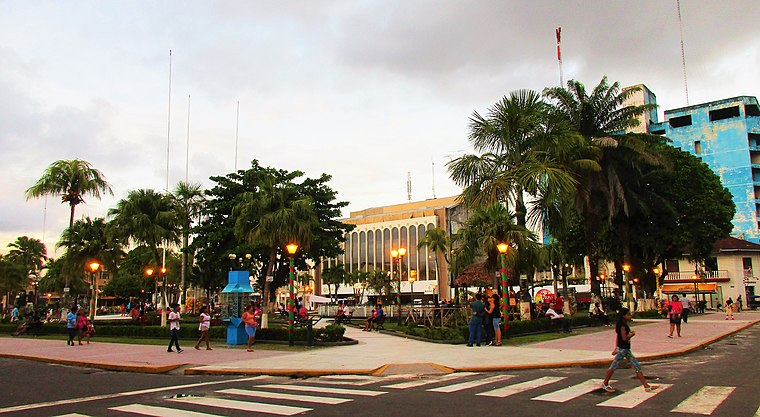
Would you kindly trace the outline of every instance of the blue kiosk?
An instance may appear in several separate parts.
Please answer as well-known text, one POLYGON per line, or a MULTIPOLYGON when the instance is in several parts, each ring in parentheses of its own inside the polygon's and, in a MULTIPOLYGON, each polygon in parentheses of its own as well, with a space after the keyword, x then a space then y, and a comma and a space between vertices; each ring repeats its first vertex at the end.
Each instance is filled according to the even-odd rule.
POLYGON ((222 302, 225 306, 222 310, 223 316, 223 320, 227 326, 227 345, 243 345, 247 344, 248 336, 246 332, 241 318, 246 306, 250 301, 253 290, 250 284, 249 278, 250 274, 249 271, 234 270, 228 272, 228 283, 222 292, 222 302))

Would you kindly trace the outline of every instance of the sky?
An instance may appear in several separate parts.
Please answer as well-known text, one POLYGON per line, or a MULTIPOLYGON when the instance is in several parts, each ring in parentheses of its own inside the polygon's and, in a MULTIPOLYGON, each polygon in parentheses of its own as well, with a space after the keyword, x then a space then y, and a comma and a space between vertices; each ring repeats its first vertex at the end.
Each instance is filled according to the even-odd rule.
MULTIPOLYGON (((309 178, 328 173, 340 200, 351 203, 343 213, 407 201, 407 175, 411 175, 413 201, 439 197, 457 195, 460 190, 449 180, 445 163, 472 150, 467 141, 469 117, 476 111, 483 113, 503 96, 520 89, 540 90, 560 84, 554 29, 562 27, 563 76, 594 87, 605 75, 624 86, 645 83, 658 98, 660 121, 665 110, 686 105, 676 0, 619 1, 615 0, 477 1, 428 0, 260 1, 52 1, 0 0, 0 254, 20 235, 43 239, 51 256, 70 213, 59 197, 26 200, 24 193, 53 161, 84 158, 103 173, 115 193, 100 200, 89 198, 77 208, 76 217, 102 217, 133 189, 166 189, 167 141, 169 150, 169 189, 184 179, 211 187, 210 176, 226 175, 258 158, 262 166, 304 171, 309 178)), ((690 105, 741 95, 760 96, 760 2, 683 0, 680 4, 690 105)))

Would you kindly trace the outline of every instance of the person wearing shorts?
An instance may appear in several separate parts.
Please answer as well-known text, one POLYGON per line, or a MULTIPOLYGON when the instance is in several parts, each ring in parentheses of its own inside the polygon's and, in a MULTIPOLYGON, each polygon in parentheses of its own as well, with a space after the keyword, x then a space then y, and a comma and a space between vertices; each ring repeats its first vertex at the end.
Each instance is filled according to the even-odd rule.
POLYGON ((245 326, 245 330, 248 335, 247 352, 253 352, 251 347, 255 340, 255 334, 258 326, 257 315, 257 311, 260 317, 262 311, 257 308, 256 304, 248 304, 241 318, 245 326))
POLYGON ((610 386, 609 382, 614 372, 619 366, 620 362, 627 360, 633 367, 638 378, 647 392, 655 391, 660 386, 654 385, 649 385, 645 377, 642 372, 640 364, 632 353, 630 339, 636 335, 635 331, 631 330, 627 323, 631 320, 631 314, 629 309, 625 308, 621 308, 618 315, 618 321, 616 327, 616 346, 612 353, 615 357, 606 373, 602 388, 605 391, 611 393, 616 391, 610 386))

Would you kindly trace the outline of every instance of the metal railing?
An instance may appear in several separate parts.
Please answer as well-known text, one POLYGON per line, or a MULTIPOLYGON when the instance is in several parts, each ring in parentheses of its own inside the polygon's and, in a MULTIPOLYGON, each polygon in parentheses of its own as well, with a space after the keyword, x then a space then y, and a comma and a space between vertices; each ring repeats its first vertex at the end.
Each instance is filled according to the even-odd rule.
POLYGON ((669 272, 664 278, 663 282, 676 281, 682 282, 689 281, 694 281, 695 275, 699 281, 723 281, 731 279, 727 270, 719 270, 717 271, 706 271, 696 274, 692 271, 674 272, 669 272))

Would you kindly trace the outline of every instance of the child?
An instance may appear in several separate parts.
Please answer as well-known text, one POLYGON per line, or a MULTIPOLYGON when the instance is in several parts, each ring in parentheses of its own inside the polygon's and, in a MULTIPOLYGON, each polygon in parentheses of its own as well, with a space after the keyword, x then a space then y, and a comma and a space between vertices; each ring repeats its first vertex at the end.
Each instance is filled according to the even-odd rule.
POLYGON ((92 320, 88 319, 85 331, 86 340, 87 344, 90 344, 90 340, 91 336, 95 333, 94 326, 92 320))
POLYGON ((636 375, 641 382, 646 392, 650 392, 655 390, 660 387, 657 385, 649 385, 646 380, 641 370, 641 366, 632 353, 630 339, 636 335, 635 331, 631 330, 627 323, 631 320, 631 314, 629 309, 625 308, 621 308, 619 312, 616 328, 617 339, 616 340, 616 347, 611 354, 616 356, 606 373, 602 388, 607 392, 611 393, 616 391, 609 384, 610 379, 621 361, 627 359, 634 368, 636 375))

